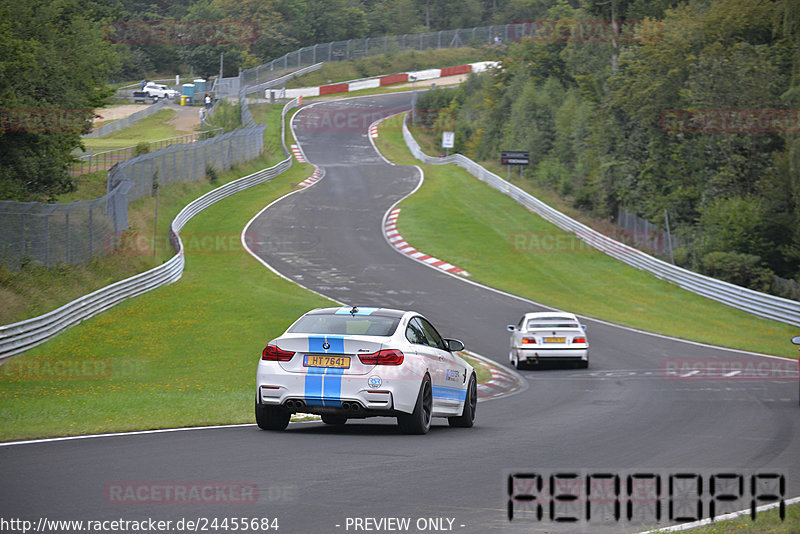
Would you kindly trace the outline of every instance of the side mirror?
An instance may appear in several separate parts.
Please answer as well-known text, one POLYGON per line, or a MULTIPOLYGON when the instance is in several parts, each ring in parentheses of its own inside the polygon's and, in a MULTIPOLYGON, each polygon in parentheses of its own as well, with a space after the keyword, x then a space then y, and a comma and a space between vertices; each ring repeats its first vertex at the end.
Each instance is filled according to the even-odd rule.
POLYGON ((444 339, 445 343, 447 347, 450 352, 457 352, 462 351, 466 348, 462 341, 455 339, 444 339))
POLYGON ((588 330, 587 329, 587 325, 582 324, 581 326, 584 331, 588 330))
POLYGON ((800 336, 796 336, 791 340, 793 344, 798 345, 800 345, 800 336))
POLYGON ((516 329, 517 328, 513 325, 508 325, 507 327, 507 331, 512 332, 514 332, 516 329))

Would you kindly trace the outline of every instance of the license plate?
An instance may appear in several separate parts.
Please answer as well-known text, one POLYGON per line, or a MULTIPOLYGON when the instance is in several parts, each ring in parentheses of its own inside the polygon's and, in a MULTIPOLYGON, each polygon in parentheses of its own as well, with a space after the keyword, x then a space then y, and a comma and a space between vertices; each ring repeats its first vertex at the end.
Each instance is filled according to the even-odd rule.
POLYGON ((565 337, 545 337, 544 340, 545 343, 565 343, 566 339, 565 337))
POLYGON ((306 355, 304 358, 304 366, 309 367, 321 367, 344 368, 350 368, 350 357, 330 355, 306 355))

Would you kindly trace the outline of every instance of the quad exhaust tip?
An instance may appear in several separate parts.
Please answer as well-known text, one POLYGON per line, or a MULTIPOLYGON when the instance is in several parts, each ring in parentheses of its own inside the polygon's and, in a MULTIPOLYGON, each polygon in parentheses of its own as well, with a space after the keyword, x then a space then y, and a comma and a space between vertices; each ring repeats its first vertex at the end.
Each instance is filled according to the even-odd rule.
MULTIPOLYGON (((290 400, 285 401, 284 406, 291 410, 299 410, 305 408, 306 404, 304 400, 290 400)), ((348 402, 346 401, 341 403, 341 408, 346 411, 350 411, 355 412, 360 411, 362 407, 358 402, 348 402)))

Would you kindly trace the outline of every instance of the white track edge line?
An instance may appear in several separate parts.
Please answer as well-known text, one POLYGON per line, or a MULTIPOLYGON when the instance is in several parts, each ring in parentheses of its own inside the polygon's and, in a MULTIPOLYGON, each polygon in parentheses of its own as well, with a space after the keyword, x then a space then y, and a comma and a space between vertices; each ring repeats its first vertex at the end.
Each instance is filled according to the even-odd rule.
MULTIPOLYGON (((721 521, 725 521, 735 519, 743 515, 751 513, 751 509, 747 509, 722 515, 712 520, 708 518, 693 522, 642 532, 638 534, 654 534, 670 532, 677 532, 697 528, 715 523, 721 521)), ((757 513, 769 510, 779 506, 780 502, 759 506, 755 509, 757 513)), ((800 503, 800 496, 783 501, 786 506, 800 503)))

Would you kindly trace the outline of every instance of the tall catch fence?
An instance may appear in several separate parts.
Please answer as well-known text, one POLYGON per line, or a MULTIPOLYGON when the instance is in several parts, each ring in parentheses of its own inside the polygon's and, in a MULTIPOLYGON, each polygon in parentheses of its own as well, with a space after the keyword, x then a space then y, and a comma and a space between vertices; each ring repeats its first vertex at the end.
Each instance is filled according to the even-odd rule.
POLYGON ((252 128, 236 130, 207 140, 188 144, 174 145, 164 149, 137 157, 119 164, 109 171, 108 189, 113 190, 120 184, 127 183, 131 185, 127 194, 128 202, 152 195, 155 190, 155 185, 162 186, 183 182, 192 182, 206 177, 208 168, 224 171, 239 163, 251 160, 259 155, 263 149, 263 135, 266 125, 259 125, 252 128))
POLYGON ((239 163, 251 160, 262 153, 265 124, 251 128, 238 130, 201 141, 175 145, 119 163, 108 172, 108 194, 96 199, 76 201, 70 204, 0 201, 0 262, 15 270, 32 261, 48 266, 84 263, 94 257, 111 252, 115 236, 128 228, 127 206, 131 202, 154 193, 156 183, 160 186, 205 179, 208 168, 224 171, 239 163))
POLYGON ((95 256, 108 253, 112 236, 126 229, 128 224, 126 193, 130 186, 120 184, 107 194, 97 199, 77 201, 69 204, 52 204, 33 202, 0 201, 0 261, 13 269, 17 269, 28 263, 36 262, 49 266, 84 262, 95 256))
POLYGON ((672 262, 674 250, 683 244, 681 239, 647 220, 623 208, 618 209, 617 225, 621 229, 614 237, 620 241, 672 262))

